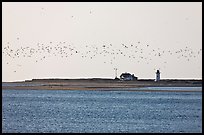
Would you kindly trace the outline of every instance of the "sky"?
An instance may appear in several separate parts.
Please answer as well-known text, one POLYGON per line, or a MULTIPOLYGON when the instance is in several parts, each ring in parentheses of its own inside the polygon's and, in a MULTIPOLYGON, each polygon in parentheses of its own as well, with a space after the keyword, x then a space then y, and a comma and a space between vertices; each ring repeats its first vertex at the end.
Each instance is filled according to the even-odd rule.
POLYGON ((64 78, 68 79, 75 78, 115 78, 117 68, 117 78, 122 73, 127 72, 135 75, 140 79, 154 79, 156 70, 160 70, 161 74, 161 79, 202 79, 202 3, 200 2, 117 2, 36 2, 2 2, 2 81, 17 81, 44 78, 64 78))

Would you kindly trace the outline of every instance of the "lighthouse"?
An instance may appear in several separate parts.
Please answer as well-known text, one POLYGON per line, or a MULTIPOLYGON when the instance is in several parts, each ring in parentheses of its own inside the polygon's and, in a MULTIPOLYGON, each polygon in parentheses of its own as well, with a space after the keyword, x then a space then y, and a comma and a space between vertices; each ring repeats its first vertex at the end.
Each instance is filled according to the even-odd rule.
POLYGON ((160 81, 160 71, 158 69, 156 72, 156 77, 155 81, 158 82, 156 81, 160 81))

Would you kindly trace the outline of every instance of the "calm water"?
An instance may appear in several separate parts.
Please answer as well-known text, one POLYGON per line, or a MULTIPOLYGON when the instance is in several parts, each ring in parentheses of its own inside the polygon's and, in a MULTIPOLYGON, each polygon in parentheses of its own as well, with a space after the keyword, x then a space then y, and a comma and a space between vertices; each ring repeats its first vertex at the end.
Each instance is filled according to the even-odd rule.
POLYGON ((182 90, 189 91, 187 90, 192 91, 202 91, 202 87, 140 87, 142 88, 138 88, 136 89, 145 90, 177 90, 184 91, 182 90))
POLYGON ((137 132, 141 133, 174 132, 202 132, 202 92, 141 92, 119 91, 84 91, 42 90, 2 90, 2 132, 48 132, 105 132, 111 133, 112 132, 128 132, 133 133, 137 132))

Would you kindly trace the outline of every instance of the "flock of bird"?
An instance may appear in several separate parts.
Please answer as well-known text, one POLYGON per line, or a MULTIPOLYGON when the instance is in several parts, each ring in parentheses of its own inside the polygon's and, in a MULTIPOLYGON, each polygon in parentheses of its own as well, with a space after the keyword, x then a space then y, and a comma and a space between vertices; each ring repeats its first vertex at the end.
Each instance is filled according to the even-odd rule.
MULTIPOLYGON (((169 56, 173 59, 190 61, 197 57, 202 53, 202 49, 196 50, 191 49, 187 45, 185 48, 181 48, 176 50, 169 50, 160 48, 156 48, 152 45, 143 43, 138 41, 133 44, 121 43, 117 44, 109 43, 98 45, 100 44, 94 45, 86 44, 77 46, 69 43, 67 41, 55 42, 50 41, 46 43, 36 43, 36 45, 28 46, 20 46, 16 49, 12 48, 14 44, 7 42, 3 48, 3 56, 13 59, 18 62, 22 61, 22 58, 27 58, 33 60, 34 63, 38 63, 47 59, 51 57, 58 57, 62 59, 66 59, 68 60, 72 58, 78 57, 82 59, 93 60, 99 60, 105 64, 110 64, 116 68, 117 63, 123 61, 123 60, 128 61, 139 64, 151 64, 158 60, 163 61, 159 64, 163 65, 168 64, 169 60, 165 58, 169 56)), ((6 62, 7 65, 12 64, 12 60, 6 62)), ((89 15, 93 14, 93 11, 89 11, 89 15)), ((71 14, 70 18, 75 18, 75 16, 71 14)), ((45 11, 44 6, 40 10, 45 11)), ((23 66, 18 63, 17 66, 19 67, 23 66)), ((17 37, 17 40, 20 41, 20 37, 17 37)))
MULTIPOLYGON (((164 62, 160 64, 167 64, 168 60, 163 56, 167 55, 174 56, 179 60, 180 59, 184 60, 189 61, 194 58, 198 57, 199 53, 200 55, 202 51, 202 49, 195 51, 192 49, 188 47, 183 48, 176 50, 166 50, 159 48, 152 47, 148 44, 144 45, 139 40, 137 43, 131 44, 123 44, 125 43, 117 44, 104 44, 97 46, 99 45, 86 45, 82 46, 82 45, 77 48, 77 46, 72 45, 67 42, 63 41, 64 42, 51 42, 51 41, 48 43, 38 43, 33 47, 26 46, 26 47, 21 46, 20 48, 14 49, 13 48, 9 41, 3 49, 3 55, 12 59, 29 58, 33 58, 35 59, 35 63, 45 60, 50 57, 59 57, 63 59, 68 59, 77 55, 79 57, 83 59, 87 59, 91 60, 96 59, 99 57, 103 59, 102 63, 114 65, 116 62, 116 60, 121 60, 121 57, 124 57, 126 61, 127 60, 131 60, 132 62, 139 63, 143 62, 147 64, 149 64, 154 61, 153 60, 161 58, 164 62)), ((23 66, 18 64, 17 64, 17 66, 23 66)), ((19 38, 16 39, 19 40, 19 38)), ((9 62, 6 63, 9 64, 9 62)))

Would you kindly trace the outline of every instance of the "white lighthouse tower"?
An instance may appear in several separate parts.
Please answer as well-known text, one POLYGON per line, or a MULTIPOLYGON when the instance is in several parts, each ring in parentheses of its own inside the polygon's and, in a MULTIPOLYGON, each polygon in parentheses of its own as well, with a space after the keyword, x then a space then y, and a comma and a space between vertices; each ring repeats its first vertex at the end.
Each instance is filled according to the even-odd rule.
POLYGON ((158 82, 156 81, 160 81, 160 71, 158 69, 156 72, 156 77, 155 81, 158 82))

